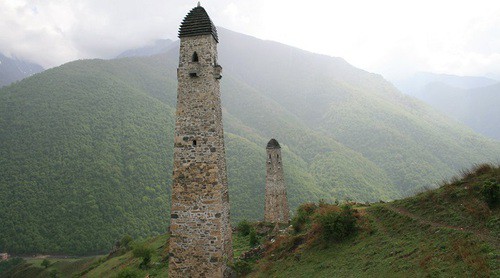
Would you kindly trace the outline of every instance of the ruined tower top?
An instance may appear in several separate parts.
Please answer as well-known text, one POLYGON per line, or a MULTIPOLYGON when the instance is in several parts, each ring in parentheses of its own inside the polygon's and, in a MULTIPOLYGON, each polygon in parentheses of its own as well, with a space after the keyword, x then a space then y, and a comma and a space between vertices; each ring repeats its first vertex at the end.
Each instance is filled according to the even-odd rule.
POLYGON ((181 24, 178 34, 178 38, 186 37, 204 35, 212 35, 218 43, 218 37, 216 28, 204 8, 200 6, 199 1, 198 6, 194 8, 186 15, 181 24))
POLYGON ((281 148, 277 140, 273 138, 274 139, 271 139, 268 143, 266 148, 269 149, 279 149, 281 148))
POLYGON ((289 223, 289 213, 283 167, 282 162, 281 147, 276 139, 271 139, 268 143, 266 149, 267 156, 266 167, 266 182, 265 195, 265 211, 264 218, 266 222, 279 223, 289 223))

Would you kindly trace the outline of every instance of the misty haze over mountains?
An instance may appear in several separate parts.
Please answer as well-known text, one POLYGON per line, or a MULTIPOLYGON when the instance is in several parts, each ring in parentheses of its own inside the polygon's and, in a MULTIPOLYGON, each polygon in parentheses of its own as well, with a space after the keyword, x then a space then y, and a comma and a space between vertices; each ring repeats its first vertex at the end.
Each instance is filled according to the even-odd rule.
POLYGON ((30 76, 36 73, 43 71, 44 69, 39 65, 22 60, 15 58, 10 58, 0 53, 0 87, 8 85, 14 82, 30 76))
POLYGON ((394 83, 402 92, 419 99, 429 104, 446 115, 459 121, 467 125, 477 132, 500 141, 500 81, 486 77, 460 76, 419 72, 404 80, 394 81, 394 83))
MULTIPOLYGON (((418 72, 403 80, 391 80, 396 87, 402 92, 425 102, 444 114, 467 125, 477 132, 489 137, 500 140, 500 101, 500 81, 489 77, 461 76, 423 72, 418 72)), ((117 58, 129 57, 148 56, 163 53, 178 46, 178 42, 169 40, 156 40, 154 44, 123 52, 117 58)))

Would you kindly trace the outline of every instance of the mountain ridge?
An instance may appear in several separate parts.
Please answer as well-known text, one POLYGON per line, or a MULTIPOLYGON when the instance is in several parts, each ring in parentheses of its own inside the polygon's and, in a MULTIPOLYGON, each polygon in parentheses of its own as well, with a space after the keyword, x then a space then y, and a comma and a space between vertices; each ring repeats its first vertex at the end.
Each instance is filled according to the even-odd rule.
POLYGON ((10 58, 0 53, 0 88, 9 85, 14 82, 18 81, 22 79, 43 71, 44 69, 42 66, 22 60, 15 58, 17 57, 10 58))

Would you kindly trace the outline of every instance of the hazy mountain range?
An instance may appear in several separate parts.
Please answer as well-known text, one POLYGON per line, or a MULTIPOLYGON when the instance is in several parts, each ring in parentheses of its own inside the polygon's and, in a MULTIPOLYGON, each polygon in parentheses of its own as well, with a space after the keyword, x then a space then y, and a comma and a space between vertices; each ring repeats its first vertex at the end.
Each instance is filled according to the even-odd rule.
POLYGON ((116 57, 117 58, 133 57, 150 56, 157 54, 164 53, 171 49, 175 45, 173 41, 168 39, 161 39, 154 41, 152 44, 141 47, 134 49, 128 50, 123 52, 116 57))
POLYGON ((393 82, 401 91, 407 94, 415 97, 429 104, 448 116, 457 120, 467 125, 477 132, 495 139, 500 140, 500 82, 492 78, 468 76, 460 76, 426 73, 418 73, 405 80, 393 82))
POLYGON ((22 79, 44 70, 42 66, 22 60, 15 58, 10 58, 0 53, 0 87, 2 87, 11 84, 11 83, 22 79))
MULTIPOLYGON (((19 253, 48 252, 79 254, 107 250, 115 240, 127 233, 135 237, 165 233, 167 228, 172 162, 173 132, 176 97, 176 71, 178 60, 178 42, 167 45, 167 52, 151 56, 104 60, 84 60, 72 62, 43 72, 0 90, 0 235, 0 250, 19 253)), ((465 126, 449 119, 423 103, 401 93, 381 76, 355 68, 342 59, 315 54, 275 42, 265 41, 219 28, 219 61, 223 68, 223 77, 221 82, 232 220, 257 219, 263 217, 265 174, 265 145, 270 138, 276 138, 282 146, 284 167, 291 210, 304 201, 353 199, 359 201, 389 200, 413 193, 422 186, 431 186, 473 163, 496 161, 500 158, 500 143, 477 134, 465 126)), ((141 56, 142 50, 133 50, 131 56, 141 56)))

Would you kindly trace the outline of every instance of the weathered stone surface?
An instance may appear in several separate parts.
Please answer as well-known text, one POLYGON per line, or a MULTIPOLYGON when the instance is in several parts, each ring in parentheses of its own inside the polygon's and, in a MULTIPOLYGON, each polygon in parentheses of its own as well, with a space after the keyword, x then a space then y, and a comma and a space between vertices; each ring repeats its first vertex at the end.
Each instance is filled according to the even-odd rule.
POLYGON ((271 139, 267 145, 266 149, 267 153, 266 171, 267 171, 266 179, 265 212, 264 218, 266 222, 279 223, 289 223, 289 211, 285 184, 283 167, 282 163, 281 148, 279 144, 275 139, 271 139))
POLYGON ((220 95, 219 77, 222 68, 217 64, 217 42, 210 32, 209 34, 181 37, 178 76, 178 86, 176 120, 174 143, 174 162, 171 209, 169 253, 169 277, 228 277, 230 270, 227 263, 233 259, 232 250, 231 229, 229 219, 229 203, 220 95))

